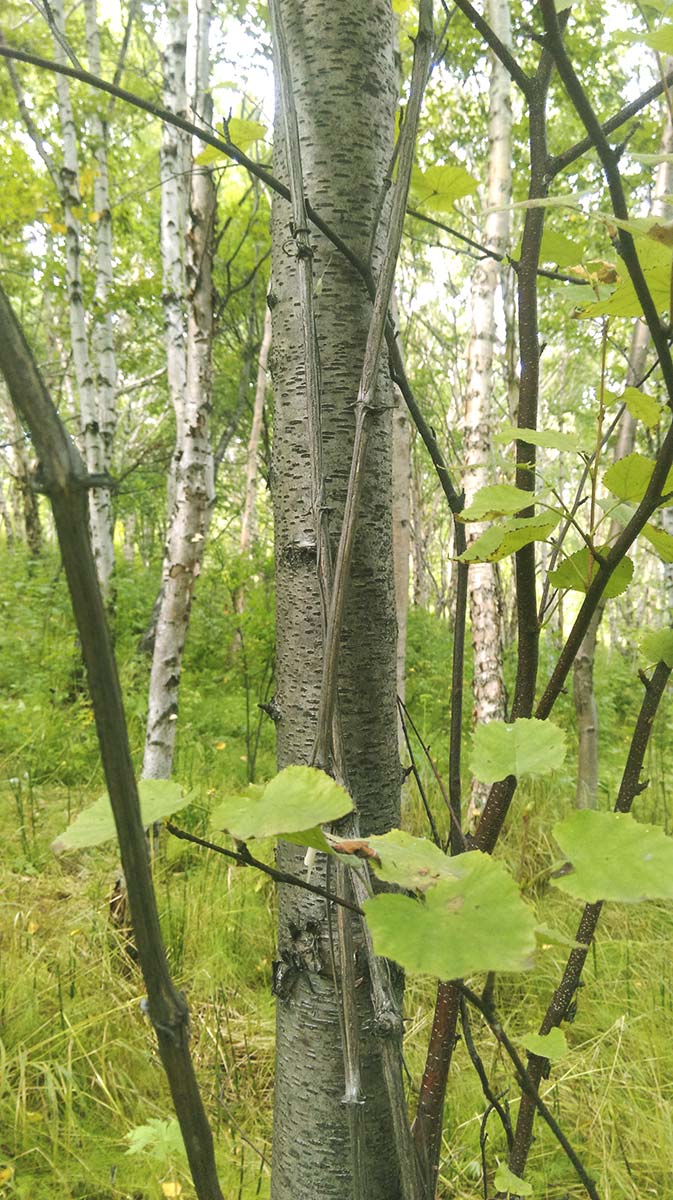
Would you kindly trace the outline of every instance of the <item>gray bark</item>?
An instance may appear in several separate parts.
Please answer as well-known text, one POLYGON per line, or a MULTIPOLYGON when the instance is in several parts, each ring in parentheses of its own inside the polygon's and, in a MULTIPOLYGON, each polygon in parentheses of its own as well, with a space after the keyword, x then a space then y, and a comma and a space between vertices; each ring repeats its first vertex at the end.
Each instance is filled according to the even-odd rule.
POLYGON ((245 494, 240 536, 240 550, 242 554, 247 554, 255 537, 256 523, 256 509, 258 478, 258 454, 267 384, 267 371, 271 342, 272 325, 270 308, 266 306, 263 336, 259 354, 252 422, 247 452, 245 494))
POLYGON ((399 389, 395 388, 392 443, 393 449, 393 549, 397 621, 397 694, 404 702, 405 696, 405 676, 407 624, 409 597, 411 536, 410 531, 411 451, 411 431, 408 410, 399 389))
MULTIPOLYGON (((395 97, 391 12, 384 0, 363 5, 347 0, 336 6, 323 0, 281 0, 280 9, 289 47, 300 134, 306 195, 359 255, 366 256, 391 148, 395 97)), ((273 377, 275 394, 274 485, 277 589, 277 654, 278 764, 312 761, 321 683, 322 624, 307 426, 302 326, 295 262, 286 252, 290 206, 275 200, 273 219, 273 377)), ((310 970, 278 1004, 273 1179, 273 1200, 350 1200, 352 1189, 348 1118, 343 1104, 344 1066, 324 904, 284 887, 279 894, 279 938, 281 950, 300 949, 310 970)), ((339 706, 348 780, 356 800, 362 831, 382 831, 399 820, 399 784, 395 700, 396 627, 392 555, 390 410, 377 419, 370 441, 340 657, 339 706)), ((348 264, 318 235, 313 236, 315 277, 323 282, 315 303, 322 372, 323 459, 331 541, 336 554, 353 444, 354 412, 371 309, 365 289, 348 264)), ((373 1200, 394 1200, 399 1194, 398 1173, 367 984, 358 990, 369 1197, 373 1200)), ((279 851, 283 867, 302 871, 302 855, 285 846, 279 851)), ((281 124, 275 140, 277 174, 286 177, 281 124)), ((391 401, 390 386, 381 376, 379 402, 391 401)))

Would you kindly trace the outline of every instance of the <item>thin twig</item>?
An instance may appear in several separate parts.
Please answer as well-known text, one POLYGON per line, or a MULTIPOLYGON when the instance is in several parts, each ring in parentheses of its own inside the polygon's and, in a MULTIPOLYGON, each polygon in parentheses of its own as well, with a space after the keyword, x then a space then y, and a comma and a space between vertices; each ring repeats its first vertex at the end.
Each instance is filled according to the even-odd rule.
POLYGON ((463 984, 458 984, 459 989, 467 1001, 481 1013, 498 1041, 503 1047, 513 1064, 522 1087, 526 1094, 530 1096, 533 1103, 563 1149, 592 1200, 600 1200, 596 1187, 579 1157, 548 1107, 540 1095, 515 1047, 504 1030, 496 1015, 490 1007, 484 1004, 480 997, 463 984))
POLYGON ((172 822, 168 821, 164 826, 173 836, 218 853, 245 867, 251 867, 267 875, 276 882, 298 887, 352 911, 360 916, 364 916, 364 912, 358 905, 320 885, 314 884, 290 873, 279 870, 253 857, 245 843, 238 842, 239 849, 234 851, 209 841, 175 826, 172 822))

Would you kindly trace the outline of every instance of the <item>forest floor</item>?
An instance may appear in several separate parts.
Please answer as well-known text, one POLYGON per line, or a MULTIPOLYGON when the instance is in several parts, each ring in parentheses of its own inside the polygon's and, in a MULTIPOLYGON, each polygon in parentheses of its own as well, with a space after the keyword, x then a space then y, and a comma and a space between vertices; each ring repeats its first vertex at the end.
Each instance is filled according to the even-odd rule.
MULTIPOLYGON (((30 1200, 155 1200, 193 1196, 150 1026, 142 1011, 143 985, 125 930, 110 919, 110 898, 118 865, 114 845, 55 857, 50 844, 75 815, 103 792, 88 702, 73 674, 74 644, 62 579, 53 560, 31 572, 5 555, 0 586, 0 827, 4 830, 0 858, 0 1197, 30 1200)), ((268 1197, 274 1021, 271 973, 274 950, 274 895, 268 879, 166 836, 154 864, 156 890, 172 969, 191 1006, 193 1055, 216 1135, 223 1190, 226 1198, 268 1197)), ((670 906, 653 904, 607 908, 586 968, 575 1020, 563 1026, 570 1048, 544 1085, 545 1099, 592 1172, 604 1200, 673 1197, 673 922, 670 906)), ((273 773, 273 737, 265 725, 257 738, 256 704, 268 688, 270 622, 263 573, 250 583, 252 597, 241 642, 221 575, 204 578, 186 670, 176 776, 193 797, 179 821, 197 833, 208 829, 208 813, 227 788, 238 791, 246 784, 252 753, 260 780, 273 773), (213 669, 213 643, 222 649, 222 665, 213 669)), ((579 906, 548 884, 557 857, 549 828, 572 804, 569 775, 522 793, 500 849, 542 922, 573 938, 579 906)), ((439 1196, 465 1200, 482 1197, 480 1135, 486 1103, 461 1039, 449 1086, 439 1196)), ((447 701, 435 699, 450 648, 445 625, 418 613, 411 628, 409 702, 441 763, 447 701)), ((120 578, 117 639, 135 754, 140 753, 146 665, 134 650, 144 615, 151 609, 151 581, 140 571, 120 578)), ((568 952, 560 945, 542 948, 533 972, 497 979, 496 1002, 513 1041, 536 1029, 568 952)), ((585 1195, 546 1127, 539 1127, 528 1173, 535 1197, 557 1200, 585 1195)), ((418 1085, 432 1014, 432 981, 410 980, 405 1001, 410 1104, 418 1085)), ((518 1090, 492 1036, 475 1020, 472 1027, 488 1071, 516 1114, 518 1090)), ((639 800, 639 817, 668 821, 662 756, 668 737, 664 727, 650 757, 655 786, 639 800)), ((604 696, 603 717, 610 734, 607 766, 626 722, 615 698, 604 696)), ((505 1156, 504 1138, 492 1116, 485 1146, 490 1170, 505 1156)), ((420 804, 409 786, 404 798, 404 824, 415 833, 424 833, 420 804)), ((430 768, 422 767, 431 796, 430 768)))

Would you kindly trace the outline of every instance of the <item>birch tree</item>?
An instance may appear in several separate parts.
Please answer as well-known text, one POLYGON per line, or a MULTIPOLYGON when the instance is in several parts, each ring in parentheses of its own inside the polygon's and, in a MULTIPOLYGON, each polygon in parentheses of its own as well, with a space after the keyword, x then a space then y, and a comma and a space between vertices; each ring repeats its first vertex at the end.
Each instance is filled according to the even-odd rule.
MULTIPOLYGON (((287 203, 275 198, 273 216, 272 318, 275 419, 273 463, 277 594, 277 722, 279 766, 313 761, 321 698, 324 616, 319 575, 327 554, 336 555, 354 441, 354 411, 372 306, 365 286, 349 262, 313 230, 306 253, 321 288, 314 298, 316 338, 320 361, 319 421, 322 463, 317 472, 307 410, 306 355, 302 311, 298 296, 297 257, 287 252, 293 216, 287 203), (319 539, 327 518, 329 547, 319 539)), ((355 254, 366 260, 373 242, 377 267, 381 241, 371 235, 391 154, 396 93, 391 5, 382 0, 365 5, 346 0, 337 7, 322 0, 281 0, 275 6, 285 34, 298 127, 304 192, 355 254)), ((296 956, 310 974, 288 993, 279 990, 272 1194, 275 1200, 349 1199, 364 1184, 351 1155, 351 1115, 361 1102, 345 1075, 338 1000, 330 961, 333 932, 322 903, 286 886, 279 893, 279 955, 296 956)), ((390 381, 378 375, 374 438, 369 441, 340 649, 338 704, 346 771, 363 830, 385 830, 399 819, 400 768, 397 748, 395 694, 396 652, 395 596, 392 563, 390 381)), ((391 1200, 399 1195, 398 1165, 389 1148, 394 1142, 374 1018, 366 985, 356 991, 363 1129, 359 1148, 369 1200, 391 1200)), ((281 93, 278 83, 274 170, 283 179, 288 171, 281 93)), ((297 847, 283 846, 278 859, 286 869, 304 870, 297 847)))
MULTIPOLYGON (((176 437, 172 474, 173 503, 163 567, 162 584, 151 671, 143 773, 146 778, 168 778, 172 769, 181 667, 194 587, 200 569, 214 493, 210 422, 212 383, 212 264, 216 199, 210 168, 192 165, 185 230, 180 181, 185 148, 175 138, 164 155, 165 184, 168 188, 162 220, 169 387, 175 411, 176 437), (182 271, 183 253, 186 259, 184 287, 187 309, 186 350, 184 354, 182 271)), ((190 64, 190 117, 195 125, 203 127, 212 114, 209 86, 209 42, 211 11, 208 0, 200 0, 190 14, 187 60, 190 64)), ((187 9, 184 4, 173 10, 165 62, 166 91, 175 105, 182 103, 187 9)), ((197 155, 201 147, 196 138, 192 155, 197 155)))
MULTIPOLYGON (((483 245, 495 255, 479 262, 472 275, 471 292, 471 333, 469 342, 464 429, 465 462, 464 489, 468 507, 476 492, 492 478, 493 367, 494 345, 496 338, 496 302, 501 276, 500 259, 507 249, 510 222, 508 207, 511 197, 511 137, 512 117, 509 75, 497 57, 491 54, 489 101, 489 150, 486 201, 487 214, 482 234, 483 245)), ((482 562, 471 564, 468 583, 473 653, 473 690, 475 723, 503 719, 505 704, 502 664, 502 607, 498 572, 493 564, 482 562)), ((492 29, 506 47, 511 43, 509 0, 489 0, 489 21, 492 29)), ((478 812, 483 806, 489 789, 474 779, 471 792, 471 809, 478 812)), ((485 530, 484 523, 471 522, 468 527, 468 544, 485 530)))

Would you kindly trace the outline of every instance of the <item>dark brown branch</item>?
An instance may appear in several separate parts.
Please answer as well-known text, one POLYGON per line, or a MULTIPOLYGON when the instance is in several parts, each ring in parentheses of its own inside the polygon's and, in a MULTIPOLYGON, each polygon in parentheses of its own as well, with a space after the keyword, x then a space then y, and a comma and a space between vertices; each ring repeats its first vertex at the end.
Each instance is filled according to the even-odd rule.
MULTIPOLYGON (((490 258, 498 262, 508 261, 516 271, 519 263, 509 255, 496 252, 450 226, 415 209, 407 207, 407 214, 414 218, 441 230, 463 242, 479 253, 482 258, 490 258)), ((538 276, 560 282, 590 286, 590 281, 574 275, 538 267, 537 272, 538 276)))
MULTIPOLYGON (((612 117, 603 122, 600 127, 605 137, 613 132, 631 118, 635 116, 645 107, 664 93, 673 83, 673 71, 668 75, 621 109, 612 117)), ((594 142, 591 136, 587 136, 560 154, 550 159, 548 171, 550 178, 557 176, 560 172, 575 161, 594 146, 594 142)))
MULTIPOLYGON (((628 218, 628 210, 618 165, 618 155, 611 147, 565 49, 554 0, 540 0, 547 38, 546 42, 564 86, 599 156, 608 186, 615 217, 625 222, 628 218)), ((673 364, 667 338, 640 263, 633 236, 627 230, 619 229, 619 249, 640 304, 657 353, 668 394, 668 405, 673 409, 673 364)))
POLYGON ((461 1013, 461 1023, 466 1049, 480 1081, 485 1098, 490 1108, 496 1111, 504 1131, 509 1149, 511 1150, 514 1140, 510 1116, 506 1107, 502 1105, 498 1096, 496 1096, 491 1086, 482 1060, 477 1050, 472 1033, 468 1007, 464 996, 461 995, 460 1009, 461 1013))
POLYGON ((461 993, 469 1003, 479 1011, 512 1062, 523 1090, 537 1109, 568 1157, 591 1200, 600 1200, 595 1184, 558 1123, 540 1095, 515 1047, 504 1030, 493 1010, 465 985, 459 984, 459 988, 461 993))
MULTIPOLYGON (((654 720, 671 673, 671 668, 661 661, 649 680, 645 679, 645 692, 634 730, 615 806, 615 812, 626 813, 630 811, 633 801, 647 786, 641 782, 641 774, 654 720)), ((580 985, 582 973, 601 913, 603 901, 585 905, 575 938, 577 944, 569 955, 562 978, 552 996, 539 1030, 540 1034, 546 1035, 563 1021, 580 985)), ((535 1107, 530 1096, 524 1092, 521 1098, 514 1143, 511 1148, 510 1167, 516 1174, 523 1175, 531 1143, 535 1107)), ((548 1068, 548 1060, 536 1055, 528 1055, 527 1071, 536 1088, 548 1068)))
POLYGON ((501 63, 513 81, 527 98, 530 91, 532 80, 523 70, 509 49, 496 34, 489 24, 473 6, 469 0, 453 0, 456 5, 479 33, 501 63))
POLYGON ((199 1200, 223 1200, 217 1177, 212 1137, 189 1052, 188 1009, 184 996, 175 987, 168 968, 159 922, 117 670, 88 534, 85 465, 62 425, 4 291, 0 287, 0 364, 14 405, 29 428, 41 465, 44 487, 51 502, 89 683, 105 776, 114 817, 131 908, 134 935, 148 998, 149 1015, 156 1033, 160 1056, 167 1076, 199 1200))
POLYGON ((350 910, 363 917, 364 911, 356 904, 319 885, 301 879, 297 876, 274 868, 253 856, 245 843, 238 843, 239 849, 235 852, 177 827, 171 822, 166 822, 166 828, 174 837, 213 851, 234 861, 240 866, 251 867, 267 875, 277 883, 295 886, 350 910))

